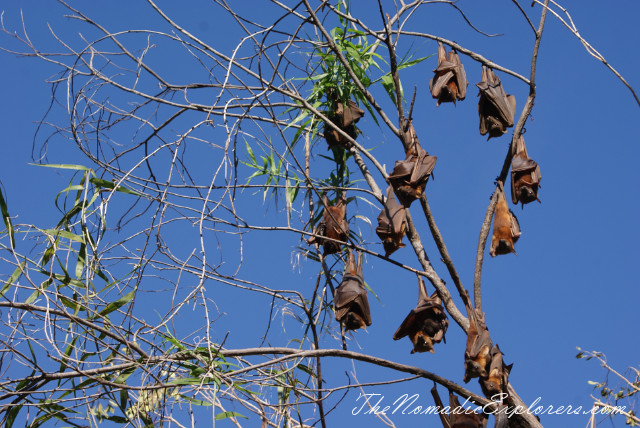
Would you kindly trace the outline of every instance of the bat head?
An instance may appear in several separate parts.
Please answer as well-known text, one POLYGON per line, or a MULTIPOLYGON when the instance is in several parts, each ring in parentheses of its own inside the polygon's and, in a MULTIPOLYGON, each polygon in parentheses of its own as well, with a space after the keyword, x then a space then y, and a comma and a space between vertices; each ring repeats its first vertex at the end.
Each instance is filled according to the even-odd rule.
POLYGON ((431 339, 425 332, 419 330, 414 332, 414 334, 410 336, 412 342, 414 346, 411 354, 418 352, 418 353, 427 352, 435 353, 435 350, 433 348, 433 343, 431 339))
POLYGON ((531 186, 525 185, 521 185, 517 191, 517 195, 518 199, 522 204, 526 204, 534 201, 539 200, 537 196, 537 186, 534 187, 532 184, 531 186))
POLYGON ((360 328, 366 329, 367 324, 364 320, 363 316, 362 311, 358 311, 359 307, 355 306, 357 307, 352 307, 350 311, 343 317, 341 322, 344 324, 346 331, 352 330, 356 330, 360 328))
POLYGON ((397 249, 405 247, 405 244, 401 242, 402 238, 403 238, 404 234, 390 234, 383 242, 383 247, 385 251, 385 257, 389 257, 392 253, 396 251, 397 249))
POLYGON ((458 86, 456 80, 450 80, 443 88, 441 96, 438 100, 440 102, 452 102, 455 104, 458 94, 458 86))
POLYGON ((491 377, 485 380, 481 380, 480 384, 482 389, 485 396, 490 399, 494 396, 501 394, 502 392, 501 382, 499 378, 491 377))
MULTIPOLYGON (((488 139, 492 138, 496 138, 501 136, 507 132, 506 127, 503 122, 491 113, 487 113, 484 119, 486 123, 486 128, 485 133, 481 131, 481 135, 489 134, 488 139)), ((492 110, 489 107, 488 110, 492 110)))
POLYGON ((487 378, 486 361, 482 360, 477 361, 470 358, 469 354, 465 351, 465 374, 463 380, 466 384, 472 378, 478 377, 487 378))
POLYGON ((492 256, 498 255, 502 255, 512 253, 516 254, 514 247, 513 240, 505 239, 498 239, 495 246, 492 246, 493 251, 492 256))

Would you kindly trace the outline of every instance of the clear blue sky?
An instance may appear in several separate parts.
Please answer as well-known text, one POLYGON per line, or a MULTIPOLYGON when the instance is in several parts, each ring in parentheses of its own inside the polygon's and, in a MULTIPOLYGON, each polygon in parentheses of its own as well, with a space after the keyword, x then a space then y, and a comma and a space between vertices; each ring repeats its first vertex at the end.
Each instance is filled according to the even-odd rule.
MULTIPOLYGON (((506 363, 516 362, 510 379, 526 404, 541 396, 541 404, 591 407, 589 380, 602 380, 604 375, 595 362, 576 360, 577 347, 605 352, 611 364, 620 369, 637 364, 640 353, 638 309, 640 294, 637 266, 640 259, 640 203, 637 185, 637 161, 640 157, 640 109, 625 86, 600 63, 588 55, 578 40, 549 15, 541 47, 537 74, 538 94, 525 136, 530 156, 540 164, 542 172, 541 202, 514 208, 523 233, 516 247, 519 254, 490 258, 487 251, 483 274, 483 304, 492 338, 504 350, 506 363)), ((438 157, 434 180, 426 186, 430 204, 465 287, 471 290, 478 232, 511 135, 487 141, 478 134, 476 84, 480 78, 480 67, 462 55, 470 83, 466 101, 437 107, 427 92, 435 61, 433 57, 401 75, 405 89, 418 85, 418 97, 414 113, 416 129, 425 149, 438 157)), ((28 165, 52 131, 46 128, 36 135, 36 122, 43 117, 50 99, 50 86, 44 82, 57 71, 37 60, 2 53, 0 120, 3 160, 0 176, 12 215, 18 215, 16 222, 52 226, 58 218, 53 205, 54 195, 68 183, 70 175, 28 165)), ((421 367, 461 383, 466 335, 451 321, 446 345, 437 345, 436 354, 410 354, 409 340, 394 342, 390 337, 416 301, 415 276, 368 256, 364 276, 381 300, 370 297, 373 326, 355 334, 358 344, 350 342, 350 349, 421 367)), ((478 28, 505 36, 486 39, 467 28, 456 13, 443 5, 435 5, 410 27, 451 39, 527 77, 532 45, 531 30, 527 28, 510 1, 481 2, 459 1, 459 5, 478 28)), ((640 3, 633 1, 609 2, 572 0, 565 3, 581 33, 636 89, 640 89, 639 27, 640 3)), ((246 262, 239 275, 245 279, 263 281, 270 286, 311 293, 318 266, 310 261, 290 267, 300 241, 296 234, 280 232, 275 243, 268 234, 255 233, 246 237, 246 262)), ((44 50, 56 46, 45 26, 49 22, 58 33, 80 45, 78 24, 62 16, 64 10, 50 1, 17 1, 2 5, 6 28, 20 31, 20 7, 31 39, 44 50)), ((256 312, 248 322, 241 320, 240 308, 234 303, 243 292, 211 284, 208 289, 224 314, 214 328, 221 338, 229 331, 228 348, 258 346, 270 313, 256 312)), ((112 1, 108 2, 74 2, 76 6, 113 30, 132 28, 162 28, 160 21, 143 1, 112 1)), ((178 22, 225 51, 230 51, 236 39, 224 36, 227 22, 219 22, 213 6, 201 0, 176 4, 166 1, 160 3, 178 22)), ((403 155, 400 145, 367 116, 360 123, 364 132, 359 141, 390 168, 403 155)), ((257 196, 241 207, 249 219, 285 224, 283 210, 257 196)), ((385 394, 388 401, 404 393, 419 393, 424 404, 432 404, 427 381, 415 381, 394 387, 365 388, 366 392, 385 394)), ((49 163, 87 163, 71 144, 53 136, 47 154, 49 163)), ((425 220, 416 221, 428 253, 439 274, 454 288, 429 236, 425 220)), ((351 365, 333 359, 326 364, 325 378, 332 384, 344 382, 351 365)), ((357 364, 359 382, 374 382, 395 378, 398 374, 357 364)), ((586 426, 587 416, 543 416, 544 427, 586 426)), ((440 426, 435 417, 397 415, 392 418, 398 427, 440 426)), ((500 75, 507 92, 517 95, 518 114, 529 90, 522 82, 500 75)), ((383 251, 371 229, 364 222, 353 219, 350 227, 361 231, 374 250, 383 251)), ((288 330, 270 337, 273 345, 284 345, 299 332, 290 320, 283 321, 288 330)), ((170 54, 158 56, 157 65, 177 77, 183 71, 170 54)), ((437 52, 435 43, 420 40, 410 47, 422 57, 437 52)), ((349 415, 359 393, 351 392, 341 404, 335 415, 349 415)), ((392 257, 418 268, 413 252, 407 246, 392 257)), ((383 426, 371 416, 349 416, 355 425, 383 426)), ((378 210, 359 203, 358 212, 375 222, 378 210)), ((250 311, 260 311, 270 299, 250 297, 250 311)), ((268 12, 260 1, 252 12, 267 22, 268 12)), ((9 48, 18 46, 7 36, 1 35, 0 46, 9 48)), ((352 10, 378 22, 361 4, 352 10)), ((59 110, 50 117, 64 126, 64 116, 59 110)), ((537 22, 538 10, 522 4, 537 22)), ((204 160, 194 159, 196 169, 205 168, 204 160)), ((194 248, 187 245, 177 250, 188 253, 194 248)), ((323 154, 323 142, 317 145, 316 154, 323 154)), ((479 393, 475 380, 467 386, 479 393)), ((280 328, 281 316, 272 321, 280 328)), ((326 346, 341 347, 338 341, 326 346)))

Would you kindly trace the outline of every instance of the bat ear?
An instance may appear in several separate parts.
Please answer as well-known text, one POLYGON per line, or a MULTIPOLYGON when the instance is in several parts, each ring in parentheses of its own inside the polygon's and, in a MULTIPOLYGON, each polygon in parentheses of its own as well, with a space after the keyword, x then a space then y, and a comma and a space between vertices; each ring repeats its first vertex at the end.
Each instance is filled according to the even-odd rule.
POLYGON ((323 202, 325 206, 325 208, 330 205, 329 204, 328 198, 326 194, 324 194, 323 197, 323 202))

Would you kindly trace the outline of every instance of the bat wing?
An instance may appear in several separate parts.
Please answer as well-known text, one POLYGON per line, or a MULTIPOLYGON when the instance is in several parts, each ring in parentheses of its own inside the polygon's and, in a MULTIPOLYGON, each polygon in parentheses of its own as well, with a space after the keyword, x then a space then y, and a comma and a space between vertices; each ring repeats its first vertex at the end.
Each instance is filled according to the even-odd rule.
MULTIPOLYGON (((440 309, 440 313, 443 315, 441 306, 430 301, 421 303, 415 308, 411 310, 393 336, 394 340, 398 340, 416 330, 422 330, 430 336, 436 336, 442 328, 442 324, 437 312, 433 309, 440 309)), ((438 341, 438 342, 442 339, 442 335, 438 341)), ((448 325, 448 319, 446 324, 448 325)))
MULTIPOLYGON (((516 100, 514 95, 507 95, 507 104, 509 108, 508 112, 505 112, 509 115, 506 122, 508 127, 509 127, 513 126, 516 109, 516 100)), ((504 93, 504 89, 502 92, 504 93)))
POLYGON ((428 155, 424 150, 423 153, 419 156, 411 175, 410 185, 414 186, 426 182, 433 171, 436 163, 437 157, 428 155))
POLYGON ((353 252, 349 251, 349 256, 346 271, 339 286, 336 290, 334 300, 335 302, 336 318, 339 322, 344 323, 347 330, 354 330, 358 328, 371 325, 371 318, 369 304, 362 274, 362 258, 360 253, 358 256, 358 260, 356 265, 353 252))
POLYGON ((457 53, 458 52, 452 51, 450 54, 450 61, 456 65, 456 67, 454 70, 456 80, 458 85, 457 100, 464 100, 466 96, 466 90, 468 83, 465 71, 457 53))
POLYGON ((537 200, 539 201, 537 194, 541 178, 540 168, 536 162, 529 158, 524 141, 524 137, 520 136, 516 144, 511 166, 511 189, 512 201, 515 205, 519 202, 525 204, 537 200))
POLYGON ((391 225, 394 233, 404 233, 406 226, 406 218, 405 207, 399 204, 396 199, 392 187, 389 186, 387 194, 387 200, 385 206, 388 216, 391 221, 391 225))
POLYGON ((367 294, 366 290, 357 277, 345 276, 341 284, 336 290, 335 304, 336 312, 336 320, 343 321, 349 313, 353 313, 362 319, 367 326, 371 325, 371 318, 367 294))
POLYGON ((454 72, 455 66, 447 61, 444 63, 445 67, 439 67, 435 70, 436 74, 430 81, 430 90, 432 94, 433 98, 439 98, 443 89, 451 79, 455 77, 455 73, 454 72))
POLYGON ((484 428, 483 417, 472 410, 462 408, 456 395, 450 391, 449 402, 450 411, 449 414, 449 421, 451 428, 484 428))
POLYGON ((504 364, 503 359, 503 355, 498 346, 495 344, 491 350, 491 361, 488 376, 486 379, 481 379, 480 382, 481 387, 485 396, 490 399, 496 395, 506 391, 506 387, 508 374, 508 370, 504 364))
POLYGON ((372 323, 370 312, 370 310, 367 293, 363 287, 363 292, 360 299, 356 300, 356 303, 361 314, 363 320, 366 326, 370 326, 372 323))
POLYGON ((437 106, 442 102, 453 102, 465 99, 467 83, 466 74, 457 53, 453 49, 447 56, 445 47, 439 42, 438 51, 438 67, 434 70, 435 74, 430 81, 430 90, 433 98, 437 98, 437 106))
POLYGON ((470 325, 468 331, 467 343, 465 353, 465 374, 463 380, 466 384, 473 377, 487 377, 487 370, 490 360, 490 353, 492 346, 491 339, 482 314, 470 308, 466 308, 469 314, 469 319, 470 325))
POLYGON ((426 291, 423 280, 419 276, 419 299, 416 307, 411 310, 393 336, 394 340, 398 340, 408 335, 413 343, 413 349, 410 353, 421 352, 434 352, 433 345, 442 341, 448 327, 448 320, 440 303, 440 299, 436 297, 432 299, 426 295, 426 291))
POLYGON ((512 172, 524 172, 531 171, 535 170, 538 165, 536 162, 531 159, 519 155, 513 158, 512 163, 512 172))
POLYGON ((415 167, 416 163, 415 158, 414 160, 410 160, 396 161, 394 168, 392 172, 389 176, 389 179, 396 180, 408 179, 411 175, 415 167))
POLYGON ((407 129, 405 135, 409 143, 410 149, 406 153, 408 159, 411 156, 418 156, 417 150, 420 146, 416 131, 412 124, 412 120, 409 120, 406 125, 407 129))
POLYGON ((488 330, 486 328, 479 330, 478 335, 474 339, 471 347, 469 351, 471 358, 475 359, 481 356, 486 357, 488 362, 492 344, 491 339, 488 330))
POLYGON ((516 217, 511 210, 509 210, 510 218, 510 228, 514 243, 518 240, 521 234, 519 223, 516 217))
POLYGON ((430 88, 433 98, 438 98, 438 105, 440 104, 442 92, 450 80, 455 76, 454 72, 456 65, 448 60, 445 48, 443 44, 439 43, 438 48, 438 63, 437 67, 434 71, 435 75, 430 81, 430 88))
POLYGON ((343 109, 342 120, 343 126, 346 128, 351 126, 358 122, 360 118, 362 118, 365 114, 364 110, 360 109, 357 104, 353 101, 349 99, 349 103, 348 107, 343 109))
POLYGON ((393 189, 390 185, 387 190, 387 197, 385 204, 378 217, 378 227, 376 227, 376 233, 383 242, 383 246, 385 250, 385 256, 387 257, 399 248, 404 247, 404 244, 401 242, 406 230, 406 217, 405 208, 397 202, 393 192, 393 189))
POLYGON ((480 90, 479 112, 480 116, 480 131, 482 136, 489 132, 489 138, 499 136, 505 133, 507 127, 512 127, 515 113, 516 101, 514 96, 506 94, 499 79, 493 71, 483 65, 482 81, 476 85, 480 90))
POLYGON ((485 81, 484 65, 483 67, 483 80, 477 85, 482 93, 486 98, 488 102, 492 104, 496 109, 499 115, 499 117, 507 127, 513 126, 513 120, 515 113, 515 96, 506 94, 498 77, 492 70, 488 69, 486 75, 486 79, 485 81))
POLYGON ((392 231, 391 220, 384 207, 377 218, 378 222, 378 226, 376 228, 376 232, 382 240, 384 238, 379 234, 388 234, 391 229, 392 231))
POLYGON ((489 86, 485 92, 485 96, 488 101, 496 110, 499 116, 498 117, 506 127, 512 127, 515 113, 515 97, 512 95, 507 96, 502 87, 501 83, 498 81, 498 86, 489 86))
POLYGON ((394 340, 398 340, 410 334, 415 329, 416 319, 416 310, 413 308, 405 318, 394 334, 393 337, 394 340))
POLYGON ((406 221, 405 208, 398 203, 393 192, 393 188, 390 185, 387 190, 387 197, 382 210, 377 219, 379 225, 375 230, 385 233, 398 233, 403 232, 406 226, 406 221))

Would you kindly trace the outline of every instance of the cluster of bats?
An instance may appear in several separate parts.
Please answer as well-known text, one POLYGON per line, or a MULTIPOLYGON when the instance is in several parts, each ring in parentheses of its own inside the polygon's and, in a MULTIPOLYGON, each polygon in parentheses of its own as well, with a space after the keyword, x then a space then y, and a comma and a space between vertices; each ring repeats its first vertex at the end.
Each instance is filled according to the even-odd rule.
MULTIPOLYGON (((476 85, 479 89, 479 100, 478 107, 481 135, 488 135, 488 139, 501 136, 507 132, 507 128, 514 126, 514 121, 516 101, 513 95, 506 94, 498 77, 491 69, 483 65, 481 82, 476 85)), ((454 49, 448 53, 443 45, 439 43, 438 52, 438 63, 434 77, 430 82, 430 90, 438 105, 442 102, 453 102, 465 99, 467 82, 464 69, 454 49)), ((511 191, 512 201, 516 206, 519 202, 523 205, 539 199, 537 195, 541 177, 540 169, 537 163, 529 158, 523 137, 520 135, 515 145, 512 146, 511 179, 511 191)), ((508 206, 502 183, 498 181, 498 198, 494 214, 493 232, 490 252, 490 256, 515 253, 514 245, 521 233, 517 219, 508 206)))
POLYGON ((467 334, 467 340, 464 358, 465 373, 463 379, 465 383, 469 382, 472 378, 479 378, 479 382, 482 390, 486 397, 490 398, 499 394, 506 393, 506 389, 508 382, 508 377, 513 365, 506 366, 503 360, 503 355, 497 344, 493 345, 489 332, 484 319, 484 314, 477 310, 472 308, 470 302, 468 295, 465 295, 465 301, 469 322, 469 328, 467 334))
MULTIPOLYGON (((407 229, 406 209, 424 194, 426 184, 434 169, 437 158, 422 148, 410 119, 405 121, 405 159, 396 161, 392 171, 382 209, 377 219, 376 233, 382 242, 386 258, 404 245, 402 241, 407 229)), ((465 367, 464 382, 477 377, 485 396, 489 397, 505 392, 511 367, 504 364, 502 353, 497 345, 493 345, 482 313, 473 309, 467 294, 465 304, 470 322, 465 353, 465 367)), ((448 325, 448 320, 437 292, 429 296, 422 278, 418 276, 419 302, 409 313, 393 336, 394 341, 408 336, 413 344, 412 352, 434 352, 434 344, 444 341, 448 325)), ((362 271, 362 255, 358 254, 357 260, 350 248, 341 284, 335 289, 334 300, 336 318, 347 331, 371 326, 372 321, 362 271)), ((476 85, 479 89, 478 109, 481 135, 488 135, 488 139, 501 136, 514 125, 515 97, 505 92, 497 75, 483 64, 481 82, 476 85)), ((439 105, 444 102, 454 102, 465 99, 468 84, 464 68, 455 49, 447 53, 443 44, 438 45, 438 65, 428 87, 439 105)), ((529 158, 523 137, 519 136, 511 150, 511 195, 513 204, 527 204, 536 200, 541 177, 539 165, 529 158)), ((314 231, 315 236, 308 241, 323 246, 324 255, 340 253, 349 235, 349 225, 346 219, 346 197, 344 191, 335 204, 331 205, 326 195, 322 196, 324 208, 321 220, 314 231)), ((494 212, 493 229, 490 251, 491 256, 515 253, 515 244, 521 234, 518 222, 508 205, 502 182, 497 180, 497 200, 494 212)), ((332 97, 332 110, 328 115, 331 123, 355 139, 359 131, 355 125, 365 114, 354 101, 343 102, 332 97)), ((447 420, 445 426, 456 427, 484 427, 487 420, 477 415, 462 415, 447 420)), ((324 136, 330 148, 348 146, 346 139, 334 128, 325 124, 324 136)), ((451 393, 450 400, 457 403, 457 398, 451 393)))

